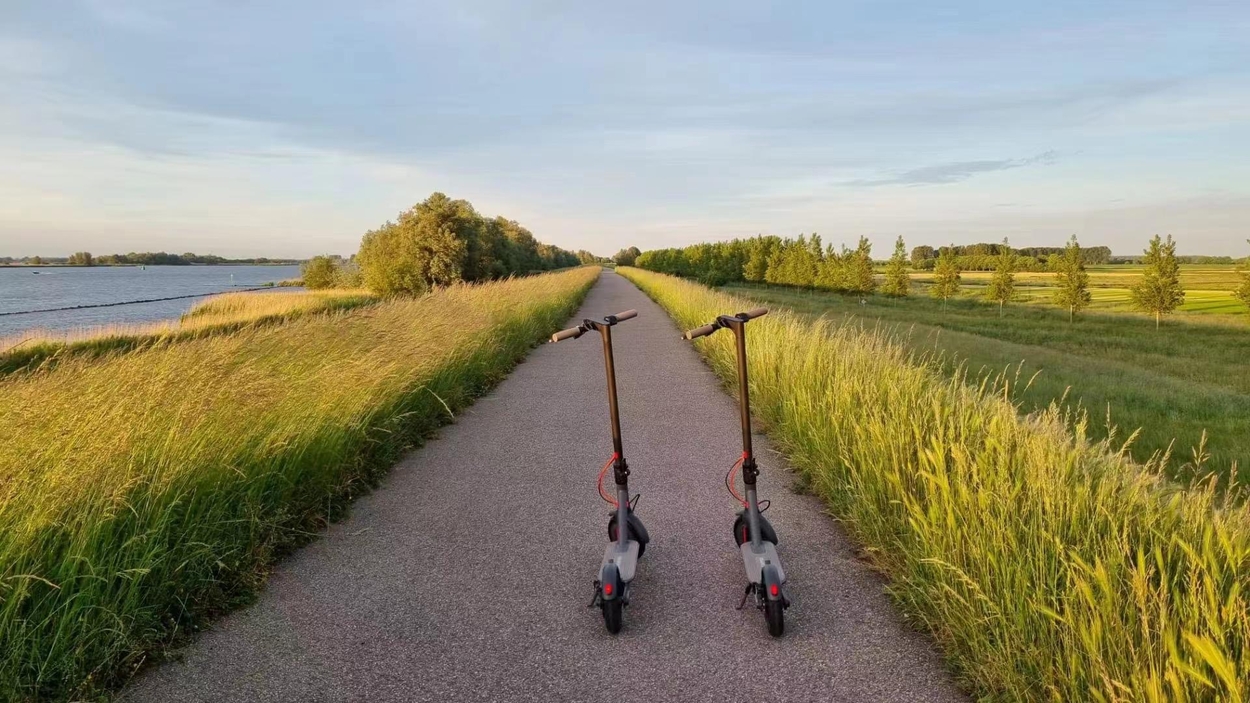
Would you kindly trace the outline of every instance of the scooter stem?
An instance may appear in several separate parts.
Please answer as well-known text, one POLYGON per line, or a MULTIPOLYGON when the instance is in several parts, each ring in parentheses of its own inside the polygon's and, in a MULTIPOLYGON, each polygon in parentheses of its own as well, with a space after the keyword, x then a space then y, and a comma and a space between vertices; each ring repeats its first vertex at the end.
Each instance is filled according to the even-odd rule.
POLYGON ((615 460, 614 465, 614 478, 617 488, 617 526, 617 546, 619 551, 624 552, 628 551, 629 532, 628 527, 629 496, 628 485, 629 469, 623 454, 622 440, 619 421, 619 415, 612 343, 610 325, 596 325, 603 342, 611 427, 615 460))
POLYGON ((739 400, 743 448, 742 476, 745 490, 746 509, 750 540, 752 551, 758 553, 762 548, 762 531, 760 527, 760 515, 757 498, 756 481, 758 470, 753 454, 748 375, 745 337, 746 321, 730 316, 720 318, 725 326, 729 327, 735 335, 738 377, 740 389, 739 400))

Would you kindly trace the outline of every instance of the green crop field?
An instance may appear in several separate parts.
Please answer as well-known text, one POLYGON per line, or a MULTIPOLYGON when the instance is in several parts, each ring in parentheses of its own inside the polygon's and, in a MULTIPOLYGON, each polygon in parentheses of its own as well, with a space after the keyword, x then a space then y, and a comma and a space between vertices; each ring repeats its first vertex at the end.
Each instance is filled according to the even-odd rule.
POLYGON ((878 295, 863 297, 789 288, 738 284, 727 289, 772 306, 783 306, 810 316, 825 315, 837 320, 857 319, 870 326, 884 325, 914 354, 940 354, 948 371, 963 364, 972 378, 1007 371, 1020 379, 1014 393, 1023 410, 1031 412, 1058 400, 1088 410, 1090 435, 1100 438, 1109 436, 1108 416, 1122 442, 1140 428, 1130 450, 1139 461, 1172 449, 1168 472, 1185 482, 1212 472, 1227 478, 1236 466, 1243 484, 1250 475, 1250 423, 1250 374, 1245 373, 1245 360, 1250 357, 1250 329, 1240 324, 1206 323, 1196 316, 1167 320, 1159 331, 1150 319, 1113 313, 1085 313, 1069 324, 1066 312, 1043 306, 1008 305, 1000 319, 998 307, 972 298, 953 300, 945 305, 920 293, 901 300, 878 295), (1207 459, 1197 466, 1192 450, 1202 443, 1205 431, 1207 459))
MULTIPOLYGON (((1201 265, 1187 264, 1181 266, 1181 284, 1186 292, 1186 300, 1177 313, 1181 318, 1196 315, 1212 315, 1224 317, 1219 321, 1246 324, 1250 317, 1250 309, 1231 294, 1239 281, 1236 267, 1229 265, 1201 265)), ((1142 275, 1143 267, 1132 265, 1089 266, 1092 311, 1135 313, 1130 296, 1130 287, 1142 275)), ((1028 304, 1051 305, 1056 273, 1016 273, 1017 288, 1013 302, 1028 304)), ((964 287, 962 297, 975 298, 979 296, 993 274, 986 272, 962 272, 964 287)), ((930 271, 912 274, 912 279, 922 284, 918 289, 922 295, 933 275, 930 271)))

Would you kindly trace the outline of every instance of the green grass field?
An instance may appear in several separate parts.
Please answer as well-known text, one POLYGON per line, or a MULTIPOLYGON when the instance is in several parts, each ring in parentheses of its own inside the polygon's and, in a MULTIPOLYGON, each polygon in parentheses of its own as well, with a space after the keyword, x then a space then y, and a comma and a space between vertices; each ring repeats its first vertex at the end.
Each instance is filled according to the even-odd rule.
POLYGON ((964 364, 972 378, 1009 370, 1021 379, 1014 392, 1024 411, 1032 412, 1058 400, 1083 407, 1090 415, 1089 433, 1098 439, 1109 436, 1107 415, 1122 441, 1140 427, 1130 453, 1140 461, 1174 447, 1167 471, 1180 480, 1189 481, 1210 471, 1227 478, 1236 466, 1242 484, 1250 475, 1250 374, 1245 373, 1245 360, 1250 357, 1250 330, 1240 325, 1206 324, 1195 319, 1166 321, 1157 332, 1152 320, 1110 313, 1086 313, 1070 324, 1064 311, 1041 306, 1009 305, 1000 319, 998 307, 972 299, 951 300, 946 306, 921 294, 903 299, 873 296, 862 299, 833 293, 762 286, 733 286, 728 289, 771 306, 783 306, 810 316, 826 315, 836 320, 856 319, 869 326, 881 325, 895 333, 908 349, 919 354, 940 353, 948 370, 964 364), (1209 457, 1203 467, 1194 465, 1192 449, 1201 444, 1205 430, 1209 457))
MULTIPOLYGON (((1231 295, 1239 281, 1236 267, 1229 265, 1181 265, 1181 283, 1186 291, 1186 301, 1176 314, 1177 319, 1190 319, 1198 315, 1209 321, 1216 321, 1211 316, 1219 316, 1221 322, 1250 324, 1250 308, 1231 295)), ((1089 266, 1092 300, 1091 311, 1142 314, 1134 310, 1129 291, 1134 282, 1142 275, 1143 267, 1132 265, 1089 266)), ((1014 303, 1050 306, 1056 274, 1023 272, 1016 275, 1017 287, 1014 303)), ((992 272, 963 272, 964 290, 961 297, 978 298, 992 276, 992 272)), ((931 272, 913 273, 912 279, 922 284, 918 293, 922 293, 933 276, 931 272)))
MULTIPOLYGON (((95 356, 72 354, 59 363, 0 376, 0 700, 97 699, 161 650, 173 637, 196 630, 207 618, 250 597, 277 556, 322 528, 351 498, 374 483, 398 457, 507 372, 531 347, 567 320, 600 271, 591 267, 474 286, 454 286, 417 299, 401 298, 350 309, 310 312, 282 321, 95 356)), ((246 315, 278 301, 228 298, 193 317, 246 315)))
MULTIPOLYGON (((1250 692, 1250 506, 1222 499, 1212 486, 1181 489, 1119 453, 1114 445, 1090 442, 1056 410, 1023 417, 997 385, 972 386, 917 361, 912 353, 875 329, 778 309, 748 326, 752 407, 762 426, 811 490, 822 497, 890 582, 888 590, 902 609, 933 634, 954 669, 979 699, 1001 701, 1245 701, 1250 692)), ((722 294, 690 282, 637 269, 620 270, 688 329, 719 315, 750 308, 767 290, 743 290, 751 298, 722 294)), ((713 368, 731 387, 734 379, 733 336, 722 334, 695 343, 713 368)), ((819 301, 824 294, 786 293, 819 301)), ((1033 329, 1043 339, 1052 332, 1033 329)))

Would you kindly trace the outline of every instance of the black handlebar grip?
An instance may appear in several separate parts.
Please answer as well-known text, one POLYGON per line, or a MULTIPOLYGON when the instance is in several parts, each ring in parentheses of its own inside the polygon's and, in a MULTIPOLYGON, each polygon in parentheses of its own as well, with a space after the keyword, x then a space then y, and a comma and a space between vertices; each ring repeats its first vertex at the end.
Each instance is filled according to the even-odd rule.
POLYGON ((685 339, 689 340, 708 335, 714 332, 717 328, 715 323, 711 323, 688 331, 683 335, 685 339))
POLYGON ((576 327, 563 330, 552 335, 551 340, 552 343, 558 342, 565 339, 578 337, 582 332, 581 327, 576 327))
POLYGON ((633 318, 637 316, 637 311, 633 309, 630 309, 612 316, 617 322, 628 320, 633 318))
POLYGON ((741 316, 745 316, 746 319, 754 319, 765 315, 770 311, 766 308, 757 308, 750 311, 741 314, 741 316))

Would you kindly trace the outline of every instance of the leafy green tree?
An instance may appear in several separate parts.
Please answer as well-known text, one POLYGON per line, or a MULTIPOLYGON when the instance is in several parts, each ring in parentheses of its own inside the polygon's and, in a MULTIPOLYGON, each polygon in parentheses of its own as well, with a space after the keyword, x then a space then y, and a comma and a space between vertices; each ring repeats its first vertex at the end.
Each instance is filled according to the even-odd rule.
POLYGON ((85 252, 77 252, 73 254, 68 258, 67 263, 72 266, 94 266, 95 264, 92 253, 83 251, 85 252))
POLYGON ((775 236, 759 236, 747 241, 746 247, 746 258, 743 265, 742 277, 745 281, 754 282, 765 282, 770 257, 780 248, 781 240, 775 236))
POLYGON ((943 247, 937 259, 934 269, 934 277, 929 292, 932 297, 942 299, 944 309, 948 299, 958 294, 961 287, 961 273, 955 257, 953 247, 943 247))
POLYGON ((848 263, 851 253, 844 248, 841 254, 829 244, 823 256, 814 281, 814 286, 823 289, 841 291, 847 290, 849 284, 847 279, 848 263))
MULTIPOLYGON (((1250 268, 1238 268, 1238 275, 1241 279, 1238 284, 1238 288, 1233 291, 1233 296, 1250 308, 1250 268)), ((1246 259, 1243 266, 1250 266, 1250 259, 1246 259)), ((1245 242, 1250 245, 1250 238, 1245 242)))
POLYGON ((1131 287, 1131 295, 1134 305, 1138 310, 1154 314, 1156 322, 1156 330, 1160 325, 1162 315, 1172 313, 1184 302, 1185 294, 1180 283, 1179 263, 1176 256, 1176 245, 1171 235, 1164 241, 1156 234, 1150 242, 1143 259, 1145 270, 1141 279, 1131 287))
POLYGON ((638 257, 642 252, 636 247, 631 247, 618 251, 613 257, 613 261, 619 266, 634 266, 638 257))
POLYGON ((1089 306, 1092 299, 1089 289, 1089 276, 1085 269, 1080 246, 1075 235, 1072 235, 1062 254, 1052 258, 1057 276, 1057 289, 1052 298, 1056 304, 1069 309, 1071 323, 1074 319, 1075 314, 1089 306))
POLYGON ((847 290, 852 293, 864 295, 874 292, 876 288, 871 253, 871 245, 867 238, 861 237, 856 249, 850 256, 847 279, 848 283, 847 290))
POLYGON ((314 290, 328 289, 337 286, 338 268, 334 259, 324 255, 314 257, 301 265, 301 274, 304 286, 309 289, 314 290))
POLYGON ((882 289, 885 294, 898 297, 905 297, 910 294, 911 280, 908 274, 908 267, 909 259, 903 238, 899 236, 896 241, 894 253, 887 265, 885 276, 885 282, 882 289))
POLYGON ((354 289, 364 287, 363 275, 359 266, 354 257, 350 260, 344 261, 340 261, 336 268, 333 287, 344 289, 354 289))
POLYGON ((37 266, 42 265, 43 261, 41 256, 35 256, 30 259, 30 263, 37 266))
POLYGON ((813 286, 822 261, 823 253, 818 234, 813 234, 810 241, 804 234, 793 240, 785 240, 774 256, 770 257, 765 279, 769 283, 806 287, 813 286))
POLYGON ((985 291, 985 295, 988 300, 999 303, 1000 308, 1000 317, 1002 317, 1004 305, 1010 300, 1014 291, 1015 279, 1016 256, 1005 237, 997 257, 995 272, 985 291))

